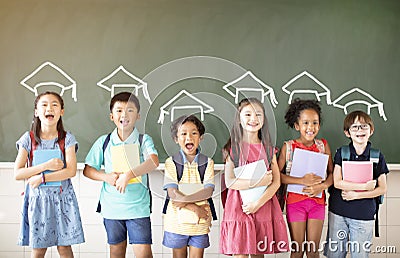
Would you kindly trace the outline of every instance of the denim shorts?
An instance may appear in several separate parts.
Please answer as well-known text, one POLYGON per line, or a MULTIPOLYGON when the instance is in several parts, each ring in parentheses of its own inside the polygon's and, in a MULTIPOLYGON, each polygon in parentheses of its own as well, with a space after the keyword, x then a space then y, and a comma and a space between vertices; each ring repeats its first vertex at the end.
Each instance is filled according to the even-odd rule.
POLYGON ((164 231, 163 244, 165 246, 169 248, 181 248, 187 246, 192 246, 198 248, 206 248, 210 246, 209 238, 208 234, 191 236, 172 233, 170 232, 164 231))
POLYGON ((289 222, 303 222, 308 220, 309 219, 324 220, 325 216, 325 205, 316 203, 314 200, 310 199, 306 199, 292 204, 287 204, 286 210, 287 220, 289 222))
POLYGON ((352 258, 365 258, 369 257, 370 250, 375 220, 361 220, 348 218, 329 212, 328 217, 328 229, 326 243, 324 247, 324 255, 331 258, 345 258, 348 252, 350 253, 352 258))
POLYGON ((151 224, 150 217, 144 217, 146 218, 141 218, 126 220, 119 220, 105 219, 105 217, 103 221, 107 234, 108 244, 112 245, 120 243, 127 240, 127 232, 129 237, 129 244, 152 244, 151 228, 151 224))

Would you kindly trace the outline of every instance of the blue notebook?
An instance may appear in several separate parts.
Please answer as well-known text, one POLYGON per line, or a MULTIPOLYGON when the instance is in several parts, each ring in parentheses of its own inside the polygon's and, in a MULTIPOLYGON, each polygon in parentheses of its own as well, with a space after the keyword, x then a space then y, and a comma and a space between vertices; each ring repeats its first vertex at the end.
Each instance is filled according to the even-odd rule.
MULTIPOLYGON (((34 166, 40 164, 44 163, 53 158, 57 158, 61 159, 62 157, 61 150, 59 149, 49 149, 45 150, 35 150, 33 154, 33 160, 32 162, 34 166)), ((46 182, 46 184, 41 184, 40 187, 57 186, 61 186, 61 181, 54 181, 50 182, 46 182)), ((44 171, 45 174, 53 172, 54 171, 48 170, 44 171)))

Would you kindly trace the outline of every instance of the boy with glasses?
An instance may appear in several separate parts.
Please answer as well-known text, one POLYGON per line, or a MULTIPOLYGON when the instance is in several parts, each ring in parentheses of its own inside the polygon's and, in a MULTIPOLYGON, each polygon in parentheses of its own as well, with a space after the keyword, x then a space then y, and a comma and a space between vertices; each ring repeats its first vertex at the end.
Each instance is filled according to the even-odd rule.
MULTIPOLYGON (((374 218, 376 211, 376 205, 375 197, 385 194, 387 189, 386 180, 386 175, 389 171, 383 155, 379 151, 379 160, 373 165, 373 179, 365 183, 357 183, 345 181, 342 175, 342 149, 347 147, 343 146, 336 151, 334 162, 334 185, 330 188, 327 242, 323 254, 330 258, 335 257, 346 257, 347 251, 351 253, 352 258, 360 257, 364 258, 369 256, 369 250, 373 234, 374 224, 374 218)), ((349 161, 370 161, 370 157, 371 143, 369 139, 374 132, 374 125, 370 116, 364 112, 360 111, 354 111, 346 116, 344 123, 344 134, 351 139, 349 146, 350 155, 349 161)))

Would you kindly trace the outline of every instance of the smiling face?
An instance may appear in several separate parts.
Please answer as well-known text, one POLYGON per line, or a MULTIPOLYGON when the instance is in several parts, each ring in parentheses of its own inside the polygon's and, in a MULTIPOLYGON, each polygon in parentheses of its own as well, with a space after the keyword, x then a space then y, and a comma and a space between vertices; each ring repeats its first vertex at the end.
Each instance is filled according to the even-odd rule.
POLYGON ((353 143, 353 144, 362 146, 366 145, 370 137, 373 133, 373 129, 369 124, 364 121, 364 119, 360 119, 359 117, 356 117, 353 124, 349 127, 348 131, 344 131, 344 132, 346 136, 351 138, 353 143))
POLYGON ((309 145, 314 143, 314 140, 318 133, 320 129, 320 121, 318 113, 315 110, 311 109, 306 109, 302 111, 301 111, 300 115, 296 123, 295 124, 295 129, 300 132, 300 137, 299 141, 305 145, 309 145))
POLYGON ((257 104, 253 103, 245 106, 241 109, 240 114, 240 123, 244 131, 248 133, 254 133, 259 131, 262 127, 264 123, 264 115, 263 108, 257 104))
POLYGON ((64 109, 62 109, 62 106, 59 100, 56 95, 50 94, 46 94, 42 96, 41 96, 39 100, 37 101, 35 111, 35 117, 39 118, 43 126, 50 126, 54 125, 56 126, 60 118, 64 113, 64 109))
POLYGON ((192 160, 188 157, 194 157, 196 154, 196 152, 202 138, 199 131, 197 127, 193 122, 189 121, 183 123, 178 129, 176 137, 176 143, 178 143, 180 147, 186 155, 189 161, 191 161, 192 160))
POLYGON ((112 111, 110 115, 110 118, 114 123, 118 129, 118 133, 121 139, 126 139, 132 132, 135 126, 136 121, 140 118, 140 115, 134 103, 130 101, 126 102, 116 101, 112 109, 112 111))

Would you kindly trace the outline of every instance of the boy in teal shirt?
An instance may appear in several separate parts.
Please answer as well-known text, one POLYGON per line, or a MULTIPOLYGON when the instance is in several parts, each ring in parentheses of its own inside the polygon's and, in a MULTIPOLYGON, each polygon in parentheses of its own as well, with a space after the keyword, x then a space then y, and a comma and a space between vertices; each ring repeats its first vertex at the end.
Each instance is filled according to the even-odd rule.
POLYGON ((152 257, 151 244, 152 244, 150 214, 150 195, 148 187, 148 173, 159 167, 158 155, 151 137, 144 133, 141 144, 139 139, 140 135, 135 125, 136 121, 140 118, 140 105, 138 100, 135 96, 128 92, 122 92, 115 95, 110 102, 110 119, 117 126, 110 135, 108 144, 104 150, 103 149, 108 135, 104 135, 98 138, 91 148, 85 160, 85 166, 83 174, 87 177, 97 181, 103 181, 103 184, 100 196, 100 205, 108 240, 110 247, 110 258, 125 257, 127 242, 127 232, 129 237, 129 244, 132 244, 135 257, 152 257), (117 146, 123 144, 139 144, 140 161, 140 165, 134 167, 128 171, 112 171, 111 146, 117 146), (139 179, 134 183, 127 183, 134 178, 139 179), (104 172, 99 170, 104 163, 104 172))

